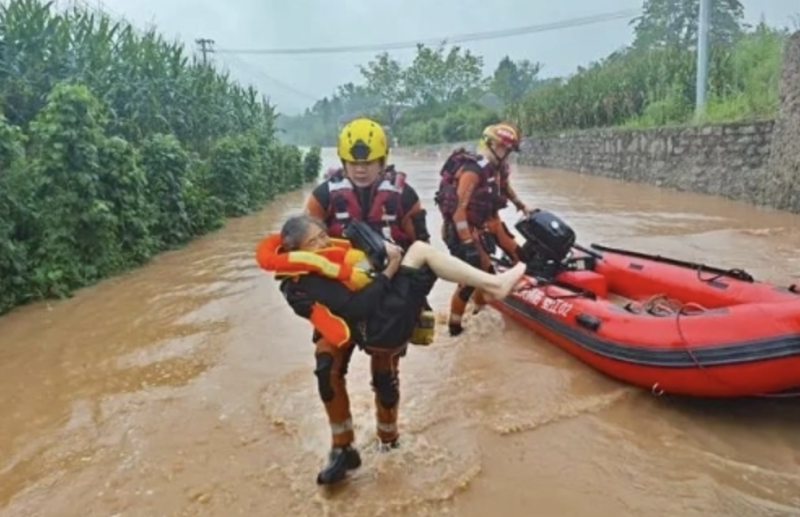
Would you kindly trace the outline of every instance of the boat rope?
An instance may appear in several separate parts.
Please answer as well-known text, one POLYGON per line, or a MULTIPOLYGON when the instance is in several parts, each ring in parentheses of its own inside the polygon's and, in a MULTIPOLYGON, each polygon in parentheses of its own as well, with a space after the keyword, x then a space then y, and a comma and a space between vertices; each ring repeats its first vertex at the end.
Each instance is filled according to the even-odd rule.
MULTIPOLYGON (((737 385, 723 380, 716 375, 705 365, 699 360, 692 350, 687 339, 683 333, 680 320, 681 316, 691 315, 685 312, 683 306, 675 314, 676 327, 680 338, 686 352, 697 368, 703 371, 710 379, 723 386, 741 391, 737 385)), ((765 394, 755 394, 749 396, 757 398, 779 399, 790 398, 796 398, 800 397, 800 393, 767 393, 765 394)), ((700 307, 700 305, 688 303, 685 307, 691 306, 700 307)))
POLYGON ((735 268, 719 272, 711 277, 705 278, 702 277, 702 273, 710 268, 701 264, 696 265, 697 277, 701 282, 711 283, 723 277, 729 277, 734 279, 751 283, 755 281, 754 277, 741 268, 735 268))
POLYGON ((688 303, 684 304, 677 300, 669 298, 666 294, 657 294, 640 303, 632 302, 625 305, 625 309, 635 314, 641 314, 646 313, 653 316, 662 317, 673 316, 682 311, 684 315, 700 314, 706 312, 706 308, 698 304, 692 303, 688 303))
MULTIPOLYGON (((695 303, 682 303, 678 300, 670 299, 666 294, 658 294, 640 303, 631 302, 625 306, 626 310, 638 314, 646 313, 658 317, 675 317, 677 331, 685 351, 697 368, 702 370, 711 380, 725 387, 738 389, 739 387, 729 382, 722 380, 700 361, 691 348, 683 332, 681 325, 681 317, 702 314, 708 310, 704 307, 695 303)), ((800 397, 800 393, 776 393, 774 394, 757 394, 751 396, 761 398, 795 398, 800 397)), ((657 381, 651 388, 652 394, 658 397, 664 395, 665 391, 661 387, 657 381)))

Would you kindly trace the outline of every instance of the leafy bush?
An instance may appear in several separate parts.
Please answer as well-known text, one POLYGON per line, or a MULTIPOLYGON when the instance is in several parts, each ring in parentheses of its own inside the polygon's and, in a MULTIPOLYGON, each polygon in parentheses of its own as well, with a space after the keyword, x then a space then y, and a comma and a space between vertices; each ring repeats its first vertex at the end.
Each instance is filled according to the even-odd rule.
POLYGON ((305 181, 310 182, 316 180, 322 168, 322 164, 321 151, 320 147, 311 147, 305 155, 303 161, 303 172, 305 181))

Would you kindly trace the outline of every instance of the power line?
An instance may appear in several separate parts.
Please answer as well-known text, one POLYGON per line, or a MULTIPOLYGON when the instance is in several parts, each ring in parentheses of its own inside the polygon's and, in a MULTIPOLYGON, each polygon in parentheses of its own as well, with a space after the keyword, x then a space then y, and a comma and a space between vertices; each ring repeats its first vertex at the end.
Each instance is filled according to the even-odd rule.
POLYGON ((231 61, 240 68, 248 71, 254 76, 262 78, 295 95, 296 96, 312 102, 319 100, 319 96, 313 95, 298 89, 267 74, 252 64, 247 62, 235 55, 229 55, 222 59, 229 64, 231 61))
POLYGON ((318 47, 271 49, 215 49, 214 52, 220 54, 246 54, 279 55, 323 54, 394 50, 415 48, 419 44, 431 45, 442 43, 460 43, 504 38, 522 35, 595 24, 622 19, 629 19, 642 13, 640 8, 625 10, 543 24, 515 28, 464 34, 426 39, 379 44, 330 47, 318 47))

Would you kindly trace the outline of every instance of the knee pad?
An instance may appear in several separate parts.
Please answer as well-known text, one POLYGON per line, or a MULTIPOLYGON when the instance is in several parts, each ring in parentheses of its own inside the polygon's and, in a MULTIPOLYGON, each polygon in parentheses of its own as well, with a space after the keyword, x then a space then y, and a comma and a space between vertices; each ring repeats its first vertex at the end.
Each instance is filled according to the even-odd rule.
POLYGON ((379 403, 384 409, 392 409, 399 403, 399 381, 397 377, 393 372, 382 370, 373 372, 372 379, 372 384, 379 403))
POLYGON ((333 373, 334 357, 328 353, 322 353, 315 356, 316 362, 316 367, 313 373, 317 376, 318 390, 319 395, 323 402, 327 403, 333 400, 335 396, 331 381, 331 377, 333 373))
POLYGON ((462 288, 458 291, 458 295, 459 299, 465 303, 467 303, 474 292, 476 288, 469 286, 467 286, 462 288))

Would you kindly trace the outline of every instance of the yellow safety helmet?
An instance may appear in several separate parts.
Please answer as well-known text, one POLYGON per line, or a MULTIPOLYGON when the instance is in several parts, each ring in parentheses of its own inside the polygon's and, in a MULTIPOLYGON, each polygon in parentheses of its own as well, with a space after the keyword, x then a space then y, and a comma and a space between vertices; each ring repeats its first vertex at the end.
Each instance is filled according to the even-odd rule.
POLYGON ((513 151, 519 151, 519 146, 522 138, 521 133, 515 126, 507 122, 500 123, 487 126, 482 133, 482 137, 485 142, 499 142, 504 144, 513 151))
POLYGON ((345 125, 339 135, 337 147, 338 156, 341 160, 349 162, 364 162, 388 158, 388 143, 386 133, 379 123, 367 118, 358 118, 345 125))

